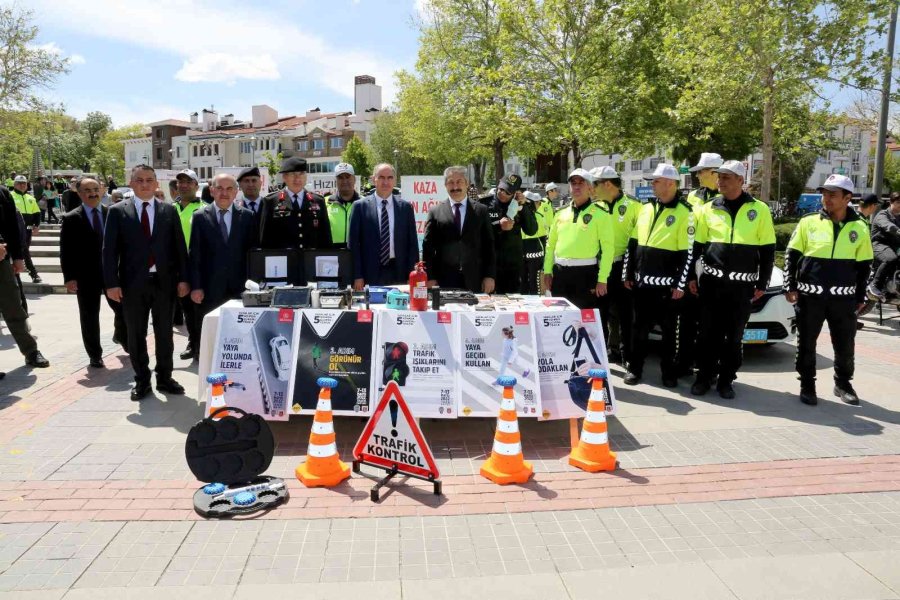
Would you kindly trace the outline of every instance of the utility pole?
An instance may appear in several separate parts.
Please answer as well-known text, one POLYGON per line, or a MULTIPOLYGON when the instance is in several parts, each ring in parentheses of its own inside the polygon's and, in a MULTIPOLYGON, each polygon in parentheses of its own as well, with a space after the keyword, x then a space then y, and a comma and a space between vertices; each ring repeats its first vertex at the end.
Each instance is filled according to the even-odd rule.
POLYGON ((897 17, 897 3, 895 2, 892 7, 890 24, 888 35, 882 92, 880 117, 876 150, 876 159, 873 174, 874 178, 873 191, 879 198, 881 197, 885 159, 887 126, 889 111, 893 62, 897 17))

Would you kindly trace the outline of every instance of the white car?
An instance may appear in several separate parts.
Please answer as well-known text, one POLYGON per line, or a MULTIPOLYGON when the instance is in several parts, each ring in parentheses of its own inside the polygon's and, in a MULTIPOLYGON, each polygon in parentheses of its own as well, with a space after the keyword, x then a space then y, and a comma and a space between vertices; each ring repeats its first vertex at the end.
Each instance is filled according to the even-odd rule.
POLYGON ((292 352, 288 341, 283 335, 278 335, 270 340, 269 345, 270 345, 273 364, 277 376, 280 381, 288 381, 290 376, 292 352))

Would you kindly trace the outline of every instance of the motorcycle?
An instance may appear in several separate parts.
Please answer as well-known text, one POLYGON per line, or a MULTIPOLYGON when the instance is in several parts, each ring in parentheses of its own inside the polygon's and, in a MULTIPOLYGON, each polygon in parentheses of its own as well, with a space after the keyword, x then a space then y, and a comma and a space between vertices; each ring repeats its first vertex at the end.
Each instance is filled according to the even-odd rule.
MULTIPOLYGON (((884 288, 884 301, 867 294, 866 303, 859 312, 860 316, 868 314, 877 306, 879 311, 879 326, 883 321, 883 309, 885 305, 893 305, 900 312, 900 269, 897 269, 892 278, 888 280, 884 288)), ((878 268, 879 262, 876 258, 873 262, 870 278, 866 285, 871 284, 874 278, 874 274, 878 268)))

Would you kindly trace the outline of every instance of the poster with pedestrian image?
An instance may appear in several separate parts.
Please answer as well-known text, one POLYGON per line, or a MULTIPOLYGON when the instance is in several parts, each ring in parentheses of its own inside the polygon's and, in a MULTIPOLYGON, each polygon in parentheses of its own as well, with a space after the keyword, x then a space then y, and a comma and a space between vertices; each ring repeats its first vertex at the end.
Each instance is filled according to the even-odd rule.
POLYGON ((317 379, 324 376, 334 378, 339 384, 331 390, 332 411, 336 415, 368 415, 372 399, 370 391, 374 333, 373 312, 369 311, 301 310, 299 314, 299 326, 295 328, 295 373, 291 378, 291 414, 311 414, 315 412, 319 390, 317 379))
POLYGON ((538 417, 541 413, 540 390, 537 365, 537 353, 533 316, 527 311, 496 313, 463 313, 458 315, 461 359, 459 417, 496 417, 499 413, 502 389, 497 380, 502 376, 512 376, 516 377, 515 396, 517 415, 528 417, 538 417))
POLYGON ((459 399, 459 388, 458 329, 455 322, 464 313, 438 312, 394 311, 380 311, 376 324, 377 333, 373 361, 372 387, 376 390, 375 396, 380 397, 389 381, 396 381, 415 418, 456 418, 459 399))
MULTIPOLYGON (((610 372, 599 312, 595 309, 571 309, 539 312, 532 313, 535 323, 538 353, 538 365, 541 396, 542 420, 584 417, 591 388, 587 374, 590 369, 599 367, 610 372)), ((615 414, 616 407, 614 392, 608 377, 605 385, 606 415, 615 414)))
POLYGON ((225 387, 225 405, 241 408, 249 413, 259 414, 268 420, 288 420, 289 416, 286 402, 293 361, 292 344, 296 311, 292 309, 223 307, 220 314, 218 334, 210 373, 225 373, 231 383, 225 387))

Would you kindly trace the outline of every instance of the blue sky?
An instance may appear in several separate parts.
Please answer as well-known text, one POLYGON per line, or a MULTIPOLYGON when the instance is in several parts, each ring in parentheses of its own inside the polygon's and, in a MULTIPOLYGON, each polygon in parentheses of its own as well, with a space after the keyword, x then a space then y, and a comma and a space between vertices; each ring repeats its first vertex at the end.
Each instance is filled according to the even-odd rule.
POLYGON ((417 0, 271 0, 262 3, 231 0, 85 0, 76 4, 68 0, 29 0, 41 33, 35 43, 51 48, 72 59, 71 72, 60 78, 47 99, 64 103, 68 113, 81 119, 88 111, 99 110, 112 116, 115 126, 173 118, 186 119, 191 112, 214 105, 220 115, 234 113, 237 118, 249 120, 252 104, 269 104, 283 116, 295 115, 317 106, 324 111, 353 110, 353 75, 371 74, 383 88, 383 99, 386 105, 394 98, 393 73, 400 68, 413 69, 418 45, 414 19, 417 14, 417 0))

